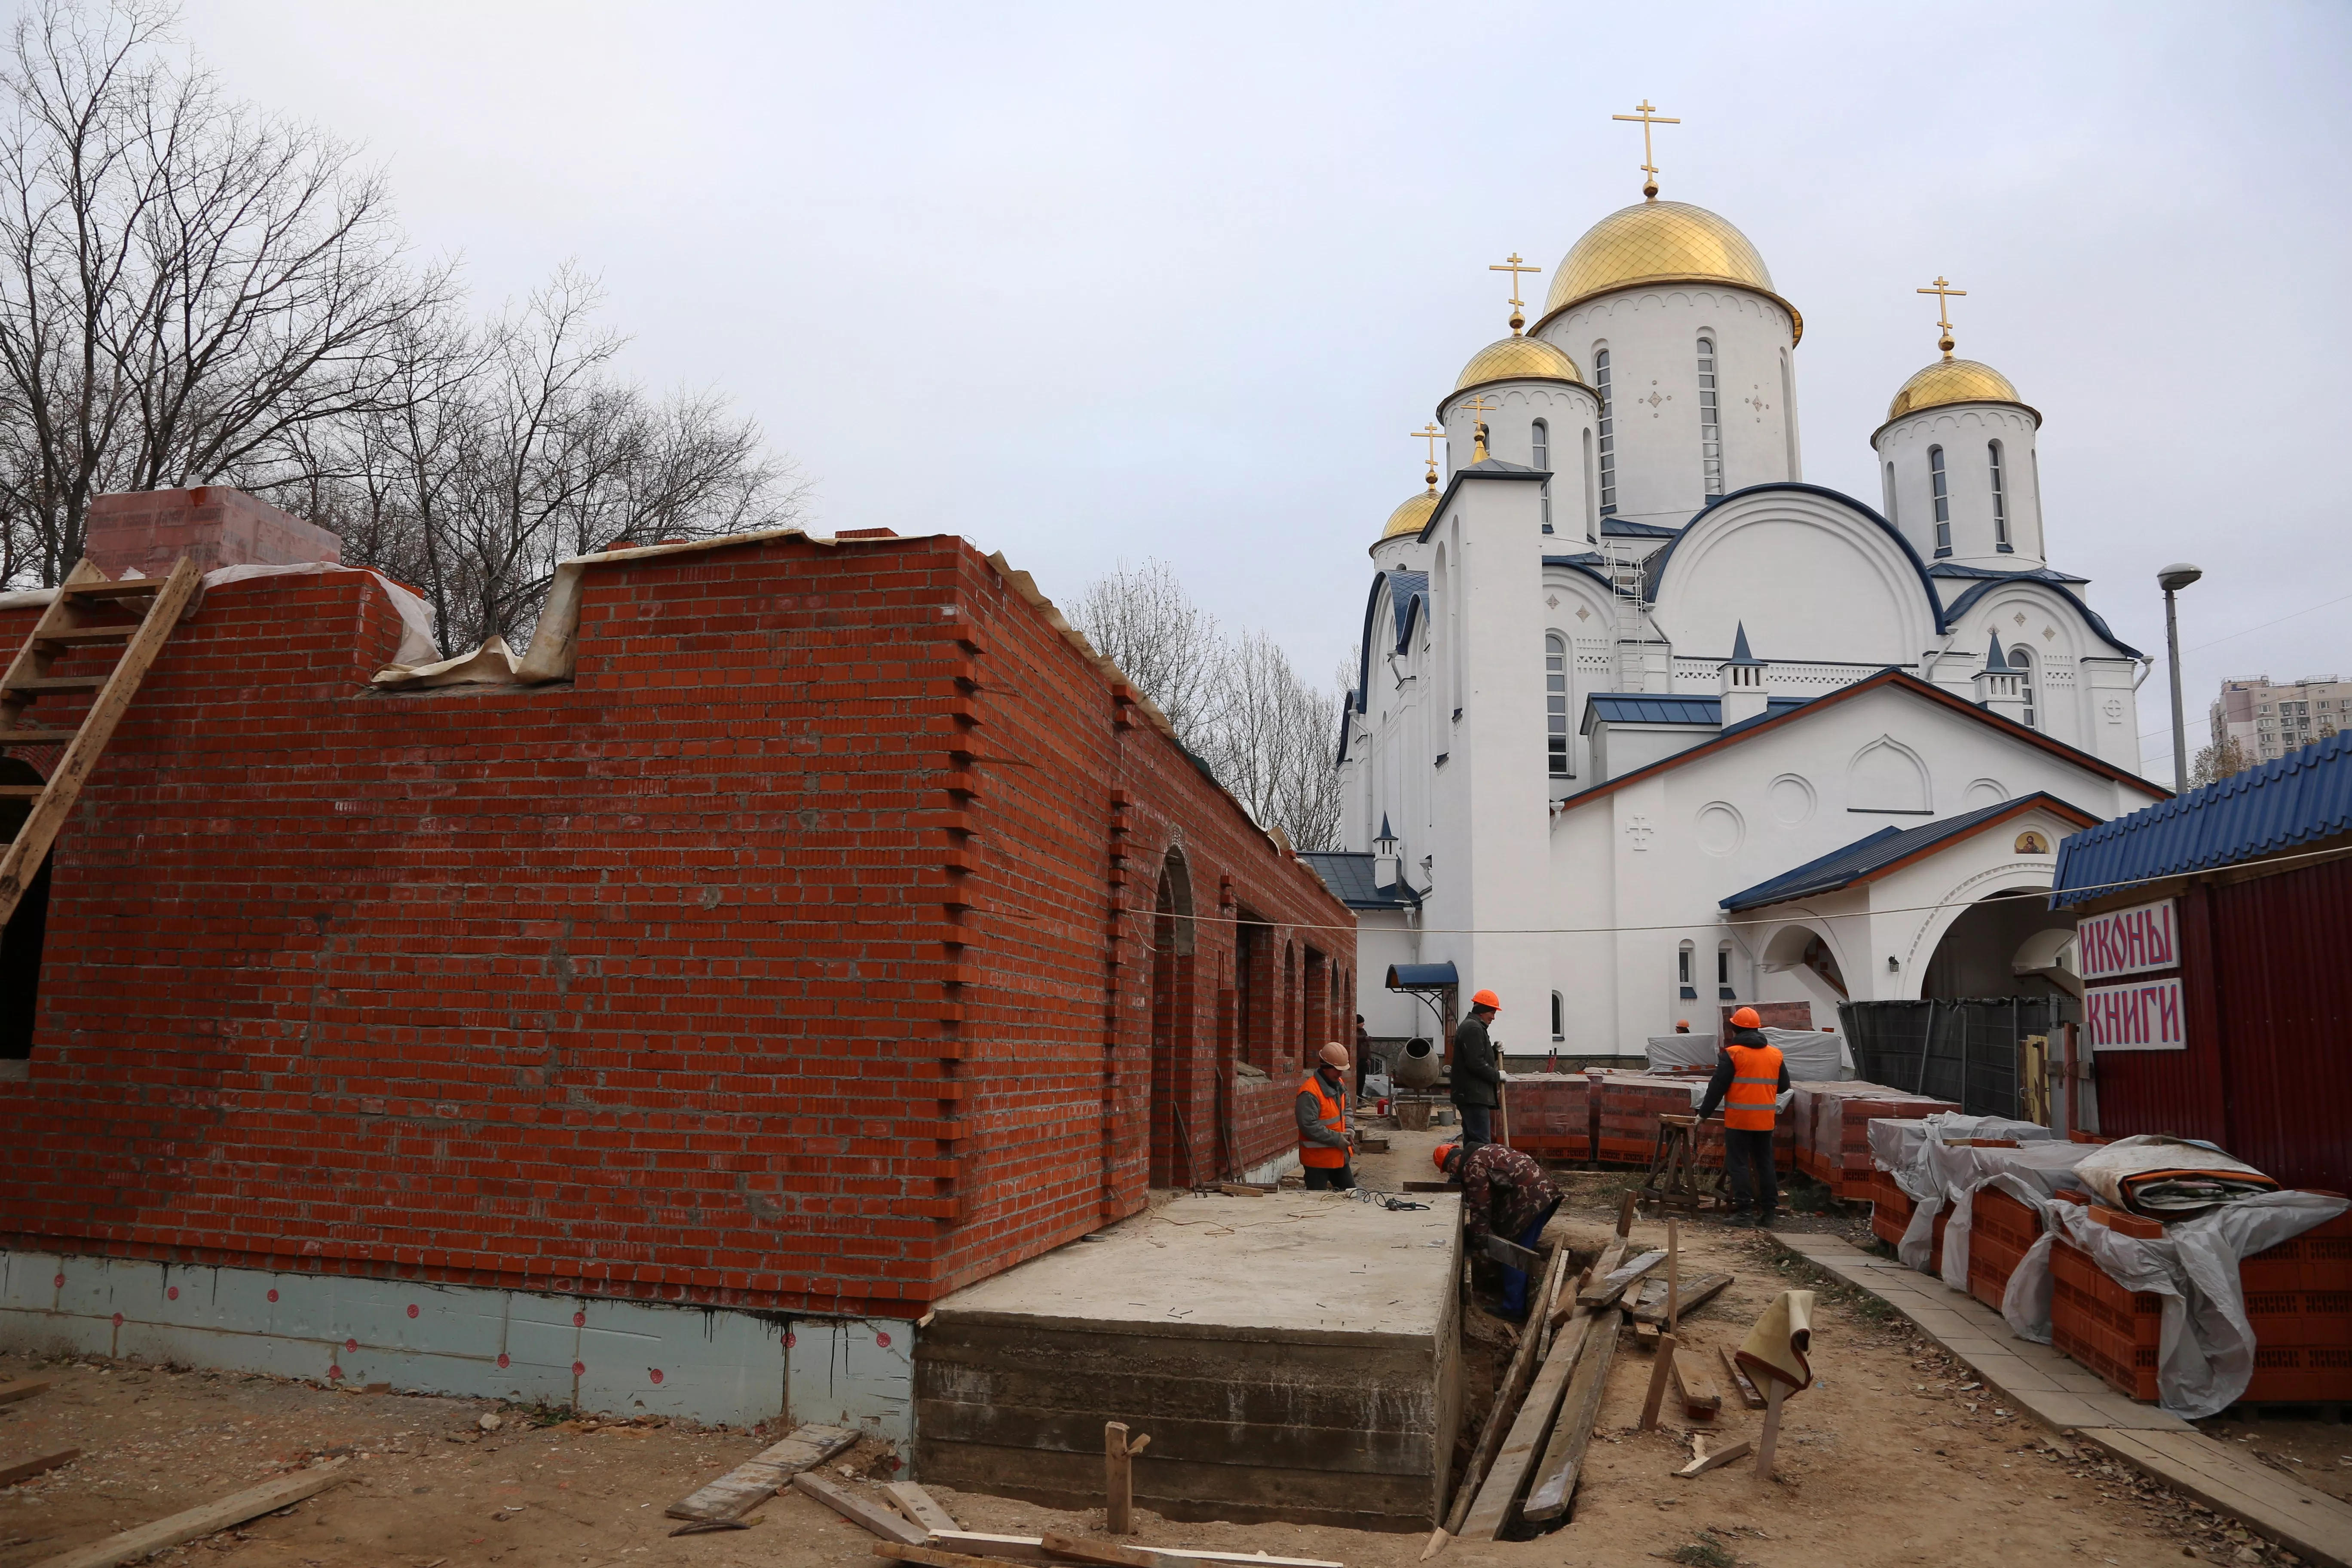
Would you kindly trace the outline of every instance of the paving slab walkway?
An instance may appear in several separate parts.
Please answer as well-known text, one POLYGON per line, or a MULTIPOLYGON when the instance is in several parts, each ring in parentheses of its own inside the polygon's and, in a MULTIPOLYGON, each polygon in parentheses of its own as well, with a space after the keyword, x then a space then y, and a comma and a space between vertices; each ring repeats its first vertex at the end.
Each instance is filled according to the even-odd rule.
POLYGON ((2071 1429, 2111 1456, 2326 1568, 2352 1568, 2352 1506, 2250 1461, 2175 1415, 2124 1396, 2053 1348, 2017 1338, 2000 1313, 1937 1279, 1829 1235, 1774 1232, 1780 1244, 1884 1300, 2013 1404, 2054 1428, 2071 1429))

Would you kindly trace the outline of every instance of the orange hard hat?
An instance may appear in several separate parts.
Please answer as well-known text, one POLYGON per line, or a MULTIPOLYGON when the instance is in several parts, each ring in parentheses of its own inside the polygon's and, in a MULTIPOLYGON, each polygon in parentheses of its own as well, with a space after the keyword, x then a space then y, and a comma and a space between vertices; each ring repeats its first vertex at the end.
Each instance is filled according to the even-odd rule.
POLYGON ((1349 1065, 1350 1058, 1346 1048, 1336 1041, 1323 1046, 1318 1053, 1319 1061, 1332 1066, 1345 1068, 1349 1065))
POLYGON ((1482 989, 1475 993, 1471 1000, 1473 1007, 1482 1007, 1499 1011, 1499 999, 1495 992, 1489 989, 1482 989))
POLYGON ((1760 1027, 1760 1016, 1752 1006, 1742 1005, 1731 1014, 1728 1021, 1731 1026, 1752 1029, 1760 1027))
POLYGON ((1454 1143, 1441 1143, 1433 1149, 1433 1163, 1441 1173, 1444 1171, 1458 1145, 1454 1143))

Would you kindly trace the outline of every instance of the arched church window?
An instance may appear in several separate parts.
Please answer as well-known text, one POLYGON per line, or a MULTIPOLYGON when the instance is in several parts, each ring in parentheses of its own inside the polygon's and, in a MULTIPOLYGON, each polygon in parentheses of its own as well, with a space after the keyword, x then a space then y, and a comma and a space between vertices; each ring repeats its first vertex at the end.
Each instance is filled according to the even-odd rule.
POLYGON ((1617 510, 1616 475, 1613 437, 1613 407, 1611 355, 1606 348, 1597 348, 1593 356, 1596 387, 1600 401, 1599 427, 1599 513, 1603 518, 1613 516, 1617 510))
POLYGON ((1792 375, 1788 350, 1782 349, 1780 354, 1781 407, 1788 463, 1787 477, 1792 483, 1801 478, 1801 468, 1797 442, 1797 428, 1794 413, 1792 375))
POLYGON ((1933 446, 1928 449, 1935 530, 1935 552, 1939 558, 1952 553, 1948 482, 1944 450, 1940 446, 1933 446))
MULTIPOLYGON (((1549 428, 1546 420, 1534 420, 1531 430, 1533 466, 1539 470, 1549 471, 1550 467, 1549 445, 1549 428)), ((1541 522, 1545 533, 1552 531, 1551 485, 1547 479, 1542 483, 1540 490, 1541 522)))
POLYGON ((1550 994, 1551 1037, 1556 1041, 1564 1039, 1564 1002, 1561 993, 1553 990, 1550 994))
POLYGON ((2004 552, 2012 551, 2004 479, 2002 445, 1999 440, 1989 442, 1988 449, 1996 544, 1998 550, 2004 552))
POLYGON ((1592 432, 1588 428, 1581 433, 1584 482, 1585 489, 1587 533, 1589 542, 1598 543, 1598 520, 1592 447, 1592 432))
POLYGON ((1712 498, 1723 494, 1723 464, 1717 395, 1715 346, 1710 337, 1697 339, 1700 426, 1705 494, 1712 498))
POLYGON ((1885 514, 1890 524, 1899 525, 1899 520, 1895 466, 1890 462, 1885 465, 1884 483, 1885 514))
POLYGON ((1719 944, 1717 954, 1717 981, 1719 999, 1725 1001, 1737 1000, 1731 974, 1731 951, 1729 944, 1719 944))
POLYGON ((1695 1000, 1696 996, 1694 974, 1695 945, 1686 941, 1680 944, 1677 955, 1677 980, 1679 997, 1684 1000, 1695 1000))
POLYGON ((1567 646, 1563 637, 1556 633, 1546 636, 1547 748, 1549 777, 1565 779, 1570 776, 1569 752, 1567 646))
POLYGON ((2019 677, 2019 689, 2022 703, 2021 717, 2023 724, 2030 728, 2038 728, 2038 713, 2032 649, 2021 644, 2010 650, 2009 662, 2019 677))

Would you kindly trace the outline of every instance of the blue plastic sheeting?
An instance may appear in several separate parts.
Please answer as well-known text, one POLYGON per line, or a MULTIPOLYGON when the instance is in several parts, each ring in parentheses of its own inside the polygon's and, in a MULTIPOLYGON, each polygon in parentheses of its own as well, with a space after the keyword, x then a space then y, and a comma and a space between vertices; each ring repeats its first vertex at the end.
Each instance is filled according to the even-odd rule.
POLYGON ((2078 818, 2089 815, 2044 791, 1906 829, 1889 826, 1773 879, 1722 899, 1721 907, 1734 911, 1844 888, 1895 862, 1946 840, 1959 837, 1987 821, 2030 804, 2042 804, 2078 818))
POLYGON ((2120 890, 2128 885, 2211 870, 2282 852, 2352 831, 2352 732, 2343 732, 2246 772, 2074 835, 2061 843, 2052 907, 2062 908, 2120 890))
POLYGON ((1433 989, 1456 985, 1458 982, 1455 965, 1451 961, 1431 964, 1391 964, 1387 973, 1385 985, 1391 990, 1433 989))

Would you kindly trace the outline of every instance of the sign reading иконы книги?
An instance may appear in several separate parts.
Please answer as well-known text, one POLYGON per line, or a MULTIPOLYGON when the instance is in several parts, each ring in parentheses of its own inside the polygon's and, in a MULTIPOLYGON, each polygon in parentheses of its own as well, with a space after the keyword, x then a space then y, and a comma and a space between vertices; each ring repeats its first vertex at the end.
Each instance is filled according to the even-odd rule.
POLYGON ((2179 963, 2173 900, 2166 900, 2084 918, 2076 925, 2077 973, 2086 982, 2175 968, 2179 963))
POLYGON ((2085 1028, 2093 1050, 2170 1050, 2186 1048, 2180 981, 2176 976, 2087 989, 2084 1000, 2085 1028))

